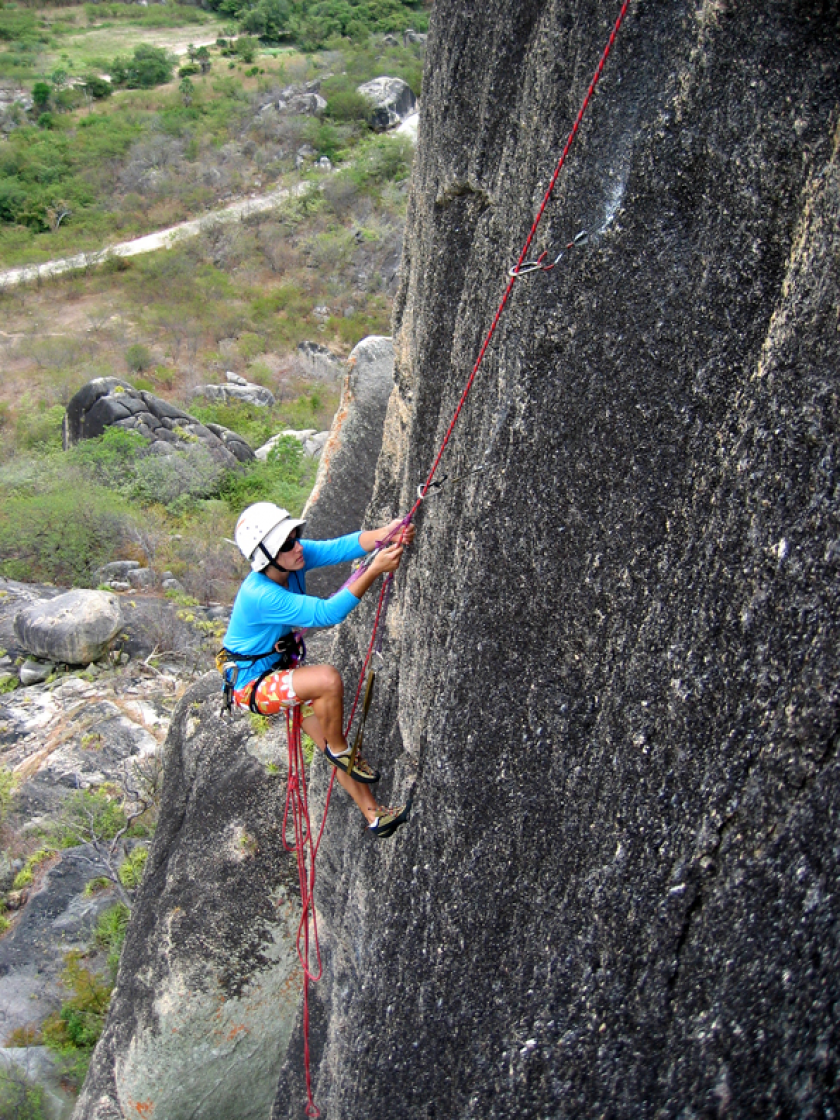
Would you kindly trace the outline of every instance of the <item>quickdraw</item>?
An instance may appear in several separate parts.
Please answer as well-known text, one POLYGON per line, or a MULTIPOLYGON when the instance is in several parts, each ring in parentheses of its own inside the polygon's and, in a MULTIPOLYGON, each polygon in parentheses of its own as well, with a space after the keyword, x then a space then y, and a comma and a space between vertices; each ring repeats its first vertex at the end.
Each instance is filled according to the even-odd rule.
POLYGON ((535 271, 549 271, 558 265, 567 251, 573 248, 584 245, 589 241, 589 233, 583 229, 574 238, 563 247, 552 262, 546 263, 548 251, 544 251, 535 261, 522 261, 508 270, 508 275, 512 277, 519 277, 535 271))

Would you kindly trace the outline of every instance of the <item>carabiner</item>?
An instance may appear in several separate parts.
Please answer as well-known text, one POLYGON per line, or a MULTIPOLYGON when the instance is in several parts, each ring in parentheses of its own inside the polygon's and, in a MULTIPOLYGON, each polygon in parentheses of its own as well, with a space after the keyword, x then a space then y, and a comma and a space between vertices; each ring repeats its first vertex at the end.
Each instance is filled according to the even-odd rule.
POLYGON ((508 270, 508 275, 512 277, 523 276, 535 271, 550 271, 560 262, 566 252, 570 249, 586 244, 589 236, 588 231, 582 230, 568 243, 560 251, 555 259, 549 264, 544 263, 548 255, 548 251, 543 251, 537 259, 532 261, 524 261, 508 270))

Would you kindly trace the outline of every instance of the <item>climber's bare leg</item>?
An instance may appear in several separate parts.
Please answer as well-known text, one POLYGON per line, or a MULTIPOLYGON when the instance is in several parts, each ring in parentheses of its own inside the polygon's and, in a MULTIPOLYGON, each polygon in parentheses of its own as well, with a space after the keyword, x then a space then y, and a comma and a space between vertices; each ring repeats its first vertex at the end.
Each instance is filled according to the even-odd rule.
MULTIPOLYGON (((331 665, 320 666, 305 666, 294 670, 292 682, 294 690, 299 699, 307 701, 312 707, 315 714, 302 719, 302 727, 323 753, 327 742, 336 754, 348 749, 342 730, 343 710, 343 687, 340 675, 331 665)), ((384 811, 374 797, 369 784, 357 782, 337 767, 336 776, 339 783, 352 798, 371 824, 378 813, 384 811)))

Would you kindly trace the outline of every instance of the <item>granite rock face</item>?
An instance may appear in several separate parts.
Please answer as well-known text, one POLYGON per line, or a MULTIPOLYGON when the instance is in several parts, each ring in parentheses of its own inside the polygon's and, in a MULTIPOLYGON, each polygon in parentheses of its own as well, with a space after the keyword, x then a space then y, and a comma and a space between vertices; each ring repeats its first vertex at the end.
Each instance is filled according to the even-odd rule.
POLYGON ((165 779, 159 824, 130 923, 107 1023, 74 1113, 77 1120, 110 1120, 148 1114, 174 1120, 205 1116, 218 1120, 263 1120, 270 1109, 277 1075, 292 1028, 300 983, 295 941, 300 914, 296 859, 283 848, 285 757, 274 734, 253 737, 247 717, 231 722, 219 718, 219 677, 214 671, 189 689, 176 709, 164 750, 165 779))
MULTIPOLYGON (((376 466, 382 446, 384 420, 394 382, 394 352, 392 339, 381 336, 370 336, 356 345, 349 358, 350 369, 345 378, 341 398, 329 435, 321 453, 317 476, 303 514, 307 520, 306 535, 315 538, 332 538, 372 524, 364 518, 373 491, 376 466)), ((307 592, 325 597, 332 594, 349 574, 349 564, 311 572, 307 576, 307 592)))
MULTIPOLYGON (((419 1118, 832 1116, 840 1098, 837 1009, 840 1004, 840 719, 840 506, 838 502, 840 166, 838 155, 838 4, 724 3, 632 5, 532 249, 556 254, 582 228, 591 234, 552 271, 518 280, 440 467, 455 479, 420 510, 417 542, 397 580, 365 753, 386 772, 377 796, 392 805, 416 787, 413 820, 391 840, 364 845, 344 801, 333 799, 318 886, 327 975, 313 993, 310 1036, 316 1101, 329 1120, 391 1114, 419 1118)), ((396 376, 370 514, 380 518, 408 508, 441 443, 620 6, 555 0, 437 0, 432 17, 395 331, 396 376)), ((343 625, 335 656, 351 683, 370 634, 373 598, 343 625)), ((277 1090, 273 1118, 300 1116, 305 1100, 298 1031, 277 1090)))

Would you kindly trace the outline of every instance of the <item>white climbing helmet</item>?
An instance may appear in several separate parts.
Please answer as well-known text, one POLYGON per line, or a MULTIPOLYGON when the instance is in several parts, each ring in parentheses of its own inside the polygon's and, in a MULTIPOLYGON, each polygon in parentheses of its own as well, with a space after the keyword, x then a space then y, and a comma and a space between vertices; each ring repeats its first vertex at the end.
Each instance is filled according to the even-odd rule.
POLYGON ((246 508, 239 517, 234 534, 234 540, 241 553, 250 563, 253 571, 261 571, 275 558, 280 548, 287 538, 295 529, 304 525, 306 520, 295 519, 291 517, 288 511, 270 502, 258 502, 246 508))

